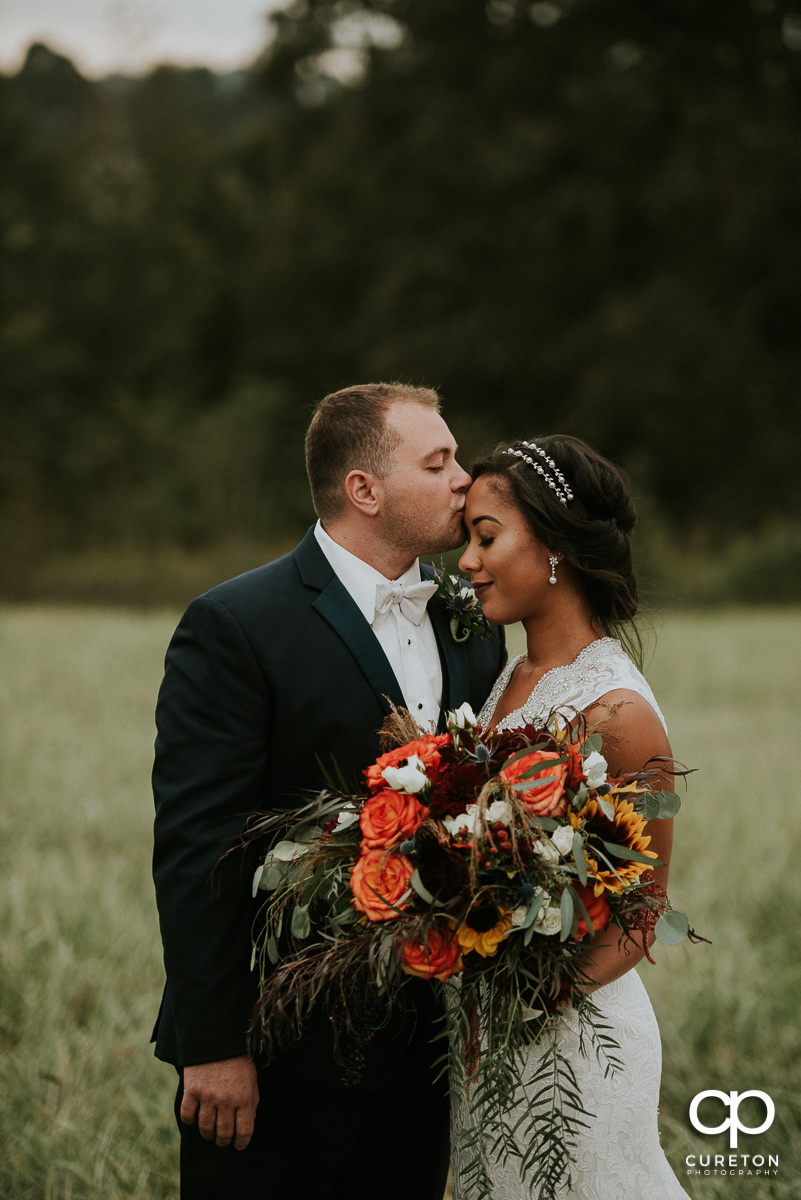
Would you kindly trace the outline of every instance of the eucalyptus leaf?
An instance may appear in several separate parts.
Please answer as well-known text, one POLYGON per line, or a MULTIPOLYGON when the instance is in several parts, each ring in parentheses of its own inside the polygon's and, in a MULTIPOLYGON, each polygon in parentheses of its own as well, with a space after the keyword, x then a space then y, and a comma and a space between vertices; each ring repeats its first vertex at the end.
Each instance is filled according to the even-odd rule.
POLYGON ((284 867, 277 862, 273 862, 266 868, 262 874, 259 886, 262 890, 275 890, 280 884, 284 874, 284 867))
POLYGON ((560 902, 560 906, 562 925, 560 936, 562 942, 566 941, 573 931, 574 921, 577 923, 575 916, 574 903, 574 893, 570 887, 565 887, 562 893, 560 902))
POLYGON ((670 819, 678 813, 681 807, 681 800, 678 794, 672 791, 665 791, 656 794, 660 804, 659 819, 670 819))
POLYGON ((614 807, 609 801, 602 797, 598 797, 597 803, 602 812, 610 821, 614 821, 615 813, 614 807))
POLYGON ((274 936, 270 936, 267 941, 267 955, 270 962, 274 965, 279 961, 279 956, 276 938, 274 936))
POLYGON ((436 903, 435 898, 425 887, 419 875, 419 871, 415 868, 412 874, 410 881, 411 886, 417 895, 427 904, 432 904, 436 903))
POLYGON ((588 866, 584 850, 584 839, 578 831, 574 831, 572 851, 581 884, 586 885, 588 878, 588 866))
POLYGON ((537 917, 544 901, 544 894, 540 891, 533 899, 530 905, 525 918, 520 928, 527 929, 533 924, 537 917))
POLYGON ((658 794, 646 792, 635 806, 642 814, 646 821, 649 821, 658 818, 660 814, 660 803, 658 794))
POLYGON ((539 817, 537 822, 544 832, 553 832, 560 826, 560 822, 553 818, 547 817, 539 817))
POLYGON ((332 919, 341 926, 345 926, 353 923, 357 920, 359 915, 352 905, 348 903, 340 910, 334 914, 332 919))
POLYGON ((623 847, 602 840, 602 844, 610 855, 619 859, 646 864, 650 866, 658 866, 663 865, 658 859, 647 856, 629 847, 623 847))
POLYGON ((379 944, 378 955, 378 968, 377 977, 380 985, 388 982, 391 974, 390 970, 393 952, 393 939, 385 936, 379 944))
POLYGON ((294 840, 301 844, 312 843, 319 839, 323 832, 322 828, 318 824, 301 827, 300 831, 294 833, 294 840))
MULTIPOLYGON (((544 750, 544 746, 531 745, 523 748, 509 756, 504 762, 504 767, 530 755, 534 752, 544 750)), ((541 769, 561 761, 566 761, 566 758, 552 758, 538 764, 541 769)))
POLYGON ((294 938, 300 939, 304 939, 309 936, 311 929, 311 923, 308 911, 308 906, 297 906, 293 909, 291 921, 291 933, 294 938))
POLYGON ((519 781, 511 785, 511 789, 515 791, 529 791, 544 787, 557 781, 555 776, 551 776, 541 779, 534 777, 539 773, 527 773, 519 777, 519 781))
POLYGON ((587 736, 580 747, 580 751, 583 758, 595 751, 600 751, 603 745, 603 739, 600 734, 594 733, 587 736))
POLYGON ((533 901, 525 920, 523 927, 525 931, 524 940, 524 945, 529 946, 535 932, 535 922, 544 900, 544 896, 541 892, 533 901))
POLYGON ((586 908, 580 896, 570 888, 572 901, 578 906, 579 912, 577 915, 576 927, 578 923, 578 916, 583 917, 590 936, 593 936, 594 931, 594 927, 586 908))
POLYGON ((543 773, 543 772, 566 762, 566 758, 557 756, 536 762, 529 767, 519 778, 532 778, 543 773))
POLYGON ((677 945, 687 936, 689 928, 688 920, 685 914, 678 910, 673 909, 661 915, 656 923, 654 930, 656 938, 664 945, 677 945))

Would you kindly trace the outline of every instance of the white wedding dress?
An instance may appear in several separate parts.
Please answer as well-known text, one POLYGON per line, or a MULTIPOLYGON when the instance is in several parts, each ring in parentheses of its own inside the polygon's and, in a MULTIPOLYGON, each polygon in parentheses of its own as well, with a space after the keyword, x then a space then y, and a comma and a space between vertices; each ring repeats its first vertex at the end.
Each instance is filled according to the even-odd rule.
MULTIPOLYGON (((652 1005, 635 969, 592 994, 619 1049, 614 1051, 623 1068, 604 1076, 604 1058, 599 1061, 584 1033, 585 1053, 580 1048, 578 1017, 570 1007, 558 1019, 554 1034, 563 1055, 570 1060, 588 1117, 588 1127, 579 1131, 570 1189, 565 1185, 558 1194, 566 1200, 679 1200, 686 1197, 660 1146, 657 1119, 661 1066, 660 1036, 652 1005)), ((586 647, 571 664, 546 672, 522 707, 497 722, 499 730, 543 723, 552 711, 560 711, 569 719, 612 690, 627 689, 645 698, 666 725, 650 687, 615 639, 602 638, 586 647)), ((516 1157, 492 1164, 493 1200, 537 1200, 529 1184, 521 1180, 516 1157)), ((453 1104, 453 1200, 472 1200, 458 1178, 463 1165, 459 1149, 459 1135, 470 1116, 464 1093, 456 1093, 453 1104)), ((478 719, 486 727, 492 723, 492 716, 521 656, 510 662, 498 679, 478 719)), ((540 1052, 536 1049, 529 1053, 526 1077, 533 1075, 540 1052)), ((513 1126, 528 1106, 524 1104, 508 1115, 513 1126)))

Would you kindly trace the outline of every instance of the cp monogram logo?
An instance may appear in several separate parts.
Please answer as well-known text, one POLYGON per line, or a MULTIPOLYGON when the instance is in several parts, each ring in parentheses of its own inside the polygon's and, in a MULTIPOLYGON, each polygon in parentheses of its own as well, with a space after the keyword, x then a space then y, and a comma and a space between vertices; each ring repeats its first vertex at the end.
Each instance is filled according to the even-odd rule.
POLYGON ((729 1141, 730 1149, 737 1149, 738 1131, 754 1135, 764 1132, 772 1125, 775 1114, 775 1108, 771 1097, 762 1091, 752 1090, 741 1093, 734 1091, 727 1093, 712 1089, 697 1094, 690 1105, 689 1114, 692 1125, 700 1132, 710 1135, 717 1134, 729 1129, 729 1141), (710 1127, 702 1124, 698 1116, 698 1110, 701 1103, 710 1096, 719 1100, 729 1109, 729 1117, 718 1126, 710 1127), (762 1125, 755 1127, 749 1127, 742 1124, 739 1119, 739 1108, 742 1101, 750 1097, 757 1097, 765 1106, 766 1118, 762 1125))

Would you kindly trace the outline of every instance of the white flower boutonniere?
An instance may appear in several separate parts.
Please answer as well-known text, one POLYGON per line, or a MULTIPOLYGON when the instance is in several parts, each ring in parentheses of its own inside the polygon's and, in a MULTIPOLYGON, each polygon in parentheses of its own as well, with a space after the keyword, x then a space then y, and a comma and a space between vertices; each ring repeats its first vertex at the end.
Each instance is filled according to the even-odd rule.
POLYGON ((493 636, 491 628, 480 608, 473 587, 464 579, 448 572, 442 567, 433 567, 437 586, 437 596, 443 601, 450 617, 450 630, 453 640, 458 643, 467 641, 472 633, 482 637, 493 636))

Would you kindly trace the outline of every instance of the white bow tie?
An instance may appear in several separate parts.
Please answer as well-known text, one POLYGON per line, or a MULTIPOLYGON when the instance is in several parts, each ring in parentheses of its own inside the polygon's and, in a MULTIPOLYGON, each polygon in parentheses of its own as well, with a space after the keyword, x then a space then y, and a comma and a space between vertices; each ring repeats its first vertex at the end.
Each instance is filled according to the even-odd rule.
POLYGON ((386 580, 378 582, 376 586, 375 615, 386 614, 394 607, 398 608, 406 618, 416 625, 421 623, 425 614, 427 602, 437 592, 437 584, 432 581, 425 581, 405 586, 399 582, 386 580))

